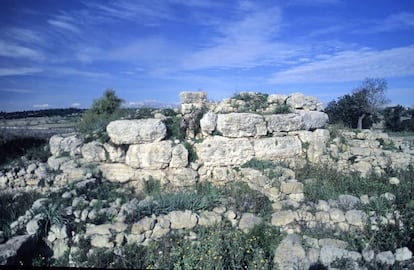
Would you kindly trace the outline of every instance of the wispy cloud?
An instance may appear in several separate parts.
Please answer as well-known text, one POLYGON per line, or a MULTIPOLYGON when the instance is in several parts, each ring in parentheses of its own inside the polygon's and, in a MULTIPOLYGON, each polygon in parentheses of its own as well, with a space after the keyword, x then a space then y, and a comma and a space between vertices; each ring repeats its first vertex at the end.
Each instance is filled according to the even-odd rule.
POLYGON ((250 2, 244 2, 239 9, 240 16, 232 21, 217 25, 217 35, 212 38, 203 49, 194 52, 188 58, 183 60, 183 68, 187 70, 191 70, 215 68, 250 68, 268 64, 288 58, 295 53, 296 48, 283 43, 274 41, 281 24, 281 10, 277 7, 262 7, 250 2))
POLYGON ((4 92, 20 94, 24 94, 33 93, 33 91, 28 89, 11 88, 0 88, 0 92, 4 92))
POLYGON ((55 68, 54 71, 55 72, 59 74, 66 75, 73 75, 94 78, 107 76, 111 75, 109 73, 101 72, 88 71, 75 69, 76 68, 63 67, 61 68, 55 68))
POLYGON ((364 49, 356 51, 345 51, 334 54, 328 57, 324 60, 316 61, 298 66, 276 73, 269 79, 269 83, 275 84, 292 83, 344 82, 349 81, 355 81, 360 80, 366 77, 395 77, 414 76, 414 46, 409 46, 380 51, 369 49, 364 49))
POLYGON ((31 75, 37 73, 44 71, 43 70, 39 68, 0 68, 0 76, 16 76, 27 75, 31 75))
POLYGON ((33 105, 34 108, 39 109, 44 109, 52 107, 51 106, 51 105, 46 103, 44 104, 37 104, 33 105))
POLYGON ((8 57, 13 58, 24 58, 34 60, 40 60, 44 59, 44 56, 40 51, 16 44, 11 43, 7 43, 1 40, 0 41, 0 56, 8 57))
POLYGON ((93 10, 91 15, 98 16, 102 19, 108 18, 120 20, 138 20, 146 25, 151 25, 158 24, 159 20, 170 20, 174 18, 173 13, 167 1, 159 1, 156 0, 152 1, 113 1, 104 3, 99 1, 97 2, 85 2, 85 5, 89 8, 93 10))
POLYGON ((49 24, 58 28, 62 30, 68 31, 76 33, 79 33, 80 31, 78 27, 73 24, 70 23, 65 21, 55 20, 48 20, 48 22, 49 24))
POLYGON ((288 0, 287 3, 289 5, 294 5, 307 6, 326 5, 338 5, 343 4, 343 1, 341 0, 288 0))
POLYGON ((12 27, 4 31, 7 36, 8 39, 12 39, 17 41, 26 43, 31 44, 44 44, 44 40, 42 36, 37 32, 33 30, 22 28, 16 27, 12 27))

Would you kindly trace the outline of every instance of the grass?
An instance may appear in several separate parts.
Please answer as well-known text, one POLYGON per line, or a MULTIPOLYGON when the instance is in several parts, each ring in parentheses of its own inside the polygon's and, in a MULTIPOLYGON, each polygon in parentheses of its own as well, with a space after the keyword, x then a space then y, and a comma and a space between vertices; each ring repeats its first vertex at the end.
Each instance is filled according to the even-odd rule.
MULTIPOLYGON (((361 251, 367 245, 371 246, 375 251, 395 250, 397 248, 406 246, 413 250, 414 248, 414 167, 410 166, 404 170, 388 170, 387 173, 381 176, 372 174, 365 178, 353 173, 339 173, 334 169, 330 167, 322 167, 309 164, 296 172, 299 179, 303 179, 312 178, 313 180, 304 187, 305 197, 308 200, 317 203, 320 199, 324 200, 335 199, 341 194, 350 194, 358 197, 365 194, 373 198, 370 203, 362 208, 367 214, 373 211, 378 215, 378 222, 382 216, 388 214, 392 215, 386 219, 390 221, 388 224, 377 223, 378 229, 373 229, 369 223, 361 232, 348 232, 351 234, 343 234, 336 235, 351 244, 354 250, 361 251), (387 192, 391 193, 396 196, 394 201, 390 202, 379 196, 387 192), (397 186, 389 184, 388 180, 390 176, 397 177, 401 183, 397 186), (395 216, 396 211, 400 214, 395 216)), ((324 236, 330 234, 323 228, 318 228, 309 233, 319 233, 324 236)))
POLYGON ((22 215, 31 208, 33 202, 41 197, 41 194, 34 192, 26 192, 19 195, 4 193, 0 195, 0 230, 4 232, 6 239, 11 236, 10 225, 13 221, 17 220, 18 217, 22 215))

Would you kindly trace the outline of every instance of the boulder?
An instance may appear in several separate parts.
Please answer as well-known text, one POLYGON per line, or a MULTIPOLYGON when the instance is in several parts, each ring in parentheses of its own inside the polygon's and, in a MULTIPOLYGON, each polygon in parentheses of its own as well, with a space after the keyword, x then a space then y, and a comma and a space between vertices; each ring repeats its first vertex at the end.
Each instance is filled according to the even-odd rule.
POLYGON ((291 223, 297 219, 297 213, 290 210, 282 210, 284 211, 274 212, 276 213, 272 214, 271 223, 273 226, 283 226, 291 223))
POLYGON ((267 124, 267 129, 269 133, 280 132, 284 132, 295 131, 303 129, 305 125, 304 126, 303 120, 301 115, 294 113, 291 113, 287 114, 279 114, 265 115, 264 117, 267 124))
POLYGON ((109 137, 114 144, 134 144, 147 143, 159 141, 166 137, 167 131, 165 124, 161 120, 157 119, 140 119, 136 120, 117 120, 109 123, 106 129, 109 137))
POLYGON ((196 183, 198 179, 198 172, 190 168, 172 168, 167 172, 167 176, 171 184, 175 187, 183 187, 194 186, 196 183))
POLYGON ((198 224, 201 226, 212 226, 216 224, 221 222, 222 218, 221 215, 213 211, 204 211, 200 213, 199 220, 198 224))
POLYGON ((202 132, 206 134, 212 134, 212 132, 216 129, 217 119, 217 114, 214 113, 210 111, 203 115, 203 116, 200 121, 200 127, 202 132))
POLYGON ((394 254, 390 251, 385 251, 377 254, 375 258, 377 263, 384 265, 392 265, 395 263, 395 259, 394 254))
POLYGON ((404 261, 412 259, 412 253, 407 247, 404 247, 396 249, 395 253, 395 257, 396 261, 404 261))
POLYGON ((80 153, 80 148, 83 142, 77 135, 54 135, 50 138, 49 143, 50 151, 52 155, 56 156, 60 156, 64 154, 70 155, 71 157, 75 157, 79 155, 80 153))
POLYGON ((84 160, 88 162, 97 162, 106 161, 107 157, 107 153, 104 147, 101 143, 94 141, 83 145, 81 149, 81 153, 84 160))
POLYGON ((156 142, 143 144, 131 145, 128 150, 126 156, 126 164, 134 168, 153 169, 163 169, 169 166, 172 156, 172 141, 162 141, 160 142, 156 142))
POLYGON ((219 136, 215 136, 206 138, 203 142, 194 144, 195 148, 200 163, 204 163, 205 166, 218 166, 241 165, 254 157, 254 150, 252 145, 247 138, 239 138, 235 139, 227 138, 219 136))
POLYGON ((306 256, 306 252, 302 246, 302 241, 301 237, 295 234, 291 234, 281 241, 275 252, 274 261, 278 269, 309 269, 310 263, 306 256))
POLYGON ((244 213, 241 218, 239 222, 239 227, 243 232, 248 233, 254 226, 259 224, 262 222, 262 218, 258 217, 253 214, 249 213, 244 213))
POLYGON ((153 217, 145 217, 140 220, 132 225, 131 232, 133 234, 140 234, 153 229, 156 221, 157 220, 153 217))
POLYGON ((190 229, 196 226, 198 221, 198 217, 193 213, 189 210, 184 210, 186 211, 173 211, 171 212, 167 215, 171 223, 171 229, 190 229))
POLYGON ((193 91, 195 92, 189 91, 184 91, 179 93, 180 99, 181 104, 203 103, 204 103, 207 101, 207 97, 206 92, 200 91, 193 91))
POLYGON ((174 168, 185 167, 188 165, 188 155, 189 157, 188 151, 184 145, 180 144, 178 144, 172 148, 172 154, 171 161, 169 165, 170 168, 174 168))
POLYGON ((304 94, 300 93, 293 93, 288 96, 285 103, 295 109, 301 109, 311 111, 322 111, 323 109, 323 105, 317 98, 310 96, 305 96, 304 94))
POLYGON ((105 164, 100 164, 98 168, 102 173, 103 177, 109 180, 109 181, 118 182, 126 182, 135 179, 134 177, 135 173, 135 170, 129 166, 124 164, 116 163, 110 164, 112 163, 103 163, 105 164))
POLYGON ((302 153, 302 145, 299 139, 295 136, 288 136, 284 137, 274 137, 264 138, 258 139, 254 141, 254 149, 256 158, 262 160, 275 160, 296 157, 302 153))
POLYGON ((218 114, 217 119, 217 127, 216 129, 226 137, 240 138, 241 137, 253 137, 262 136, 267 134, 267 128, 263 116, 257 114, 247 113, 231 113, 229 114, 218 114))
POLYGON ((323 112, 315 111, 308 111, 298 110, 297 112, 302 116, 303 128, 306 130, 313 130, 325 127, 327 124, 329 120, 329 118, 327 114, 323 112))

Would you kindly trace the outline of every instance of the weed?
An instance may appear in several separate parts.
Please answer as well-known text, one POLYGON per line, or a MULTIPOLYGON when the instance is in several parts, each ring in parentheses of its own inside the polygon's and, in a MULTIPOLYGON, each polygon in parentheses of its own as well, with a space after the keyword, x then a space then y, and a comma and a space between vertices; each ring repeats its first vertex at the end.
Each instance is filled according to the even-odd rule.
POLYGON ((183 144, 186 149, 187 149, 188 153, 188 158, 190 162, 194 162, 199 159, 198 158, 197 154, 193 147, 189 142, 185 141, 183 144))

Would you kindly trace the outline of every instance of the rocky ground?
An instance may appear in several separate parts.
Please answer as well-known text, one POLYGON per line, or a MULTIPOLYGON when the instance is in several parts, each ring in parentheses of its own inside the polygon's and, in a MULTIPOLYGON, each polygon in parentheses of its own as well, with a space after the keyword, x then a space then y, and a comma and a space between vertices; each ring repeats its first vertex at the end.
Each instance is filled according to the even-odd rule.
MULTIPOLYGON (((200 131, 196 133, 197 122, 187 125, 187 137, 184 141, 168 137, 165 116, 157 115, 150 119, 116 121, 109 124, 107 130, 109 142, 89 141, 78 134, 56 135, 49 140, 50 156, 46 162, 26 161, 3 168, 0 173, 2 220, 0 236, 0 264, 21 264, 87 267, 206 269, 213 268, 290 269, 413 269, 414 183, 413 155, 414 147, 410 140, 391 137, 381 132, 344 130, 326 126, 327 120, 317 99, 295 94, 291 96, 272 95, 268 97, 266 106, 261 113, 251 113, 252 107, 245 99, 226 100, 212 107, 198 119, 200 131), (287 104, 295 110, 282 114, 275 114, 280 103, 287 104)), ((203 94, 195 93, 182 96, 182 118, 192 114, 192 109, 205 107, 203 94)), ((255 95, 262 105, 263 96, 255 95)))

